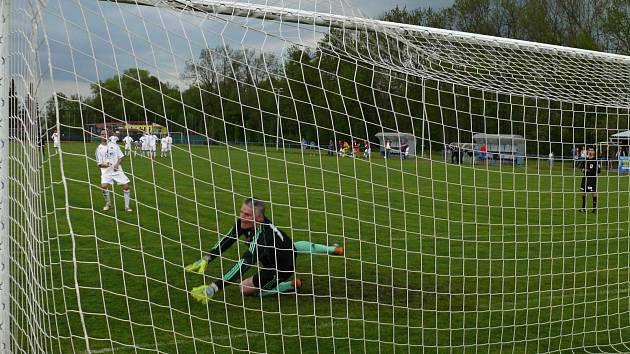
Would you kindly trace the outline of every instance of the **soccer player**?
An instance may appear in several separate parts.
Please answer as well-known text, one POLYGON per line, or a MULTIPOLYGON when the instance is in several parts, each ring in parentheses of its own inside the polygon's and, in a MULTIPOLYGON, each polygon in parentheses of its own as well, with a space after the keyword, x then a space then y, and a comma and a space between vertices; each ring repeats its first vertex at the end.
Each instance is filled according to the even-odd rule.
POLYGON ((134 153, 135 152, 134 156, 138 156, 137 155, 142 153, 142 143, 140 139, 142 139, 142 136, 138 141, 134 141, 133 144, 135 147, 134 153))
POLYGON ((215 294, 223 289, 227 285, 241 279, 240 286, 242 294, 264 296, 301 288, 301 280, 297 278, 291 280, 295 272, 295 264, 297 253, 344 255, 344 250, 342 246, 335 245, 331 246, 316 244, 306 241, 292 242, 291 238, 284 232, 276 227, 264 214, 264 202, 251 198, 246 198, 243 203, 240 210, 240 216, 235 225, 213 248, 210 252, 194 263, 186 267, 186 271, 203 273, 208 263, 218 257, 236 242, 239 236, 244 235, 248 248, 241 258, 222 278, 208 285, 202 285, 192 289, 191 294, 196 300, 205 303, 215 294), (258 262, 261 270, 252 277, 242 279, 245 272, 258 262))
POLYGON ((123 141, 125 145, 125 154, 126 152, 129 156, 131 152, 131 145, 133 142, 133 138, 130 137, 128 133, 123 139, 123 141))
POLYGON ((119 139, 117 135, 114 134, 109 137, 109 141, 114 144, 118 144, 117 143, 119 139))
POLYGON ((53 145, 55 150, 60 150, 60 136, 59 131, 57 128, 54 133, 51 136, 51 137, 53 141, 53 145))
POLYGON ((164 136, 160 139, 161 151, 161 157, 167 157, 169 146, 169 138, 168 136, 164 136))
POLYGON ((125 211, 130 212, 133 210, 129 207, 130 198, 129 179, 123 172, 121 164, 124 155, 117 144, 111 143, 108 139, 107 131, 104 129, 100 132, 101 142, 96 150, 96 160, 97 164, 101 169, 101 189, 106 203, 102 210, 107 212, 111 207, 111 202, 109 194, 109 185, 115 183, 121 185, 124 192, 124 199, 125 211))
POLYGON ((155 158, 156 156, 156 147, 158 139, 156 135, 155 134, 151 134, 148 136, 149 142, 149 155, 151 159, 155 158))
POLYGON ((144 132, 142 136, 139 139, 141 146, 141 155, 144 156, 148 156, 149 144, 149 140, 148 133, 146 132, 144 132))
POLYGON ((587 193, 591 193, 592 197, 592 204, 593 208, 592 212, 595 213, 597 204, 596 179, 601 170, 596 155, 595 148, 591 146, 587 150, 586 157, 582 164, 581 168, 583 175, 580 189, 583 192, 582 197, 582 206, 579 212, 586 212, 586 205, 587 193))
POLYGON ((169 135, 171 134, 167 134, 167 136, 168 142, 167 140, 168 153, 171 153, 173 144, 173 138, 169 135))

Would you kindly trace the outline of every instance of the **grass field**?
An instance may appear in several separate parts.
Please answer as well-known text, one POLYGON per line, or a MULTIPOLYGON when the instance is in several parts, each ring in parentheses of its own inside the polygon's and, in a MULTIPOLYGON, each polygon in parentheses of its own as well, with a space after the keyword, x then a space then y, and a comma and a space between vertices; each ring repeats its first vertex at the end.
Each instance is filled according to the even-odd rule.
POLYGON ((121 189, 116 187, 115 210, 100 212, 104 201, 97 186, 101 175, 93 160, 96 145, 64 144, 63 170, 58 155, 47 156, 45 168, 48 250, 43 255, 49 285, 50 331, 60 339, 50 344, 50 352, 86 352, 80 311, 84 319, 90 347, 93 352, 139 353, 286 352, 475 352, 630 351, 629 237, 630 223, 630 177, 603 173, 598 182, 600 208, 598 214, 577 214, 579 180, 571 166, 558 164, 552 172, 532 161, 525 167, 497 166, 456 166, 425 159, 401 161, 373 157, 371 161, 256 149, 245 152, 242 147, 177 146, 172 160, 134 157, 123 162, 124 169, 132 180, 134 213, 123 213, 121 189), (234 248, 228 258, 211 263, 206 276, 184 273, 183 266, 199 258, 234 222, 242 198, 251 194, 268 201, 268 216, 296 240, 345 244, 345 257, 299 256, 298 273, 305 283, 299 293, 261 299, 242 297, 237 286, 229 287, 206 306, 193 301, 186 291, 221 275, 240 255, 234 248), (75 283, 80 293, 80 310, 75 283))

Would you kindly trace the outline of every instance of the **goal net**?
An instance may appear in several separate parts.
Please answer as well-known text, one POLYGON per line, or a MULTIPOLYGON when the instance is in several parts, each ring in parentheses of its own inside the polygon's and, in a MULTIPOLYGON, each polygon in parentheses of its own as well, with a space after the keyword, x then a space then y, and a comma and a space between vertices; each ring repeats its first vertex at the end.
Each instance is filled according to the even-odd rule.
POLYGON ((0 0, 1 31, 0 198, 2 351, 32 353, 183 352, 365 352, 474 351, 485 352, 630 351, 630 185, 628 153, 630 122, 630 58, 620 56, 367 19, 345 0, 232 2, 208 0, 154 0, 122 1, 70 0, 0 0), (344 255, 296 253, 294 278, 301 278, 302 287, 262 297, 241 292, 240 281, 268 269, 256 263, 242 278, 236 277, 204 304, 194 300, 191 289, 226 277, 251 247, 243 238, 209 262, 204 274, 187 272, 184 268, 208 253, 239 219, 243 199, 251 197, 264 201, 266 217, 295 242, 344 246, 344 255), (120 176, 103 190, 101 167, 118 145, 124 155, 121 166, 129 185, 129 195, 115 182, 126 182, 120 176), (109 145, 99 143, 102 131, 121 140, 109 145), (157 144, 137 142, 156 136, 157 144), (159 139, 171 135, 172 145, 159 139))

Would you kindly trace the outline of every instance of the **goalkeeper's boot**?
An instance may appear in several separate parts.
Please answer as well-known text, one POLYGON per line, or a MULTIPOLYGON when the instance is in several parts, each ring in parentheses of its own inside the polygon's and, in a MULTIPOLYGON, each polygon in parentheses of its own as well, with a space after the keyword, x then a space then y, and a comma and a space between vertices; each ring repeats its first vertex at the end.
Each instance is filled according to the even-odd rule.
POLYGON ((302 281, 301 279, 296 277, 297 278, 292 279, 291 282, 292 285, 295 290, 299 290, 302 286, 302 281))
POLYGON ((104 211, 109 211, 111 209, 111 205, 108 201, 102 209, 104 211))
POLYGON ((336 248, 335 249, 332 254, 334 255, 343 256, 344 254, 344 247, 336 243, 332 245, 336 248))

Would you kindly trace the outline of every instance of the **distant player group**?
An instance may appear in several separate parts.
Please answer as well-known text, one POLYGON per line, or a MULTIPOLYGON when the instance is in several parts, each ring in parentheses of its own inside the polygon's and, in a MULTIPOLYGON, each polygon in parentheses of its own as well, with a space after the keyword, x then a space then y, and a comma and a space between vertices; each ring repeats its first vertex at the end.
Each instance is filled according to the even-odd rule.
MULTIPOLYGON (((145 132, 139 139, 138 141, 134 141, 128 134, 123 140, 126 152, 131 153, 132 145, 135 145, 135 155, 145 156, 152 159, 156 157, 156 152, 158 137, 154 134, 149 134, 145 132)), ((168 157, 172 150, 173 141, 171 136, 167 134, 160 139, 161 152, 160 157, 168 157)))
MULTIPOLYGON (((145 132, 136 142, 131 136, 127 135, 122 139, 125 148, 125 152, 130 156, 132 149, 132 145, 135 146, 135 155, 139 155, 148 157, 152 159, 156 157, 156 152, 158 137, 154 134, 149 134, 145 132)), ((172 138, 168 134, 159 139, 161 147, 161 157, 168 157, 172 150, 172 138)), ((111 143, 117 144, 119 139, 117 135, 113 135, 108 138, 111 143)))

